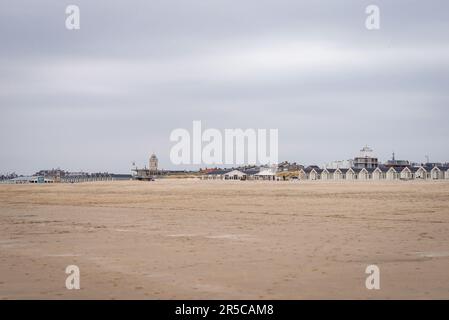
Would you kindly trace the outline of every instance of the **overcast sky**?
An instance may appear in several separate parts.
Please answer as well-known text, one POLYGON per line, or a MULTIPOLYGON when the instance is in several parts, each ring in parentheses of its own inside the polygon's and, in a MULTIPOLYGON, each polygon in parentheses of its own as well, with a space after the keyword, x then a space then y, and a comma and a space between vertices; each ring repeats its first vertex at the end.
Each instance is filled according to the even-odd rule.
POLYGON ((309 0, 196 0, 122 1, 0 0, 0 172, 32 173, 40 169, 58 167, 70 170, 129 172, 132 161, 143 167, 152 151, 158 155, 161 167, 168 169, 178 168, 170 163, 169 152, 173 144, 168 137, 174 128, 191 129, 193 120, 201 120, 204 128, 279 128, 279 159, 321 165, 329 161, 353 158, 366 143, 382 161, 389 159, 394 149, 397 157, 422 162, 428 154, 431 161, 449 161, 449 1, 417 1, 309 0), (65 7, 70 4, 78 5, 81 12, 81 30, 70 31, 65 28, 65 7), (381 30, 370 31, 365 28, 365 7, 373 3, 380 7, 381 30))

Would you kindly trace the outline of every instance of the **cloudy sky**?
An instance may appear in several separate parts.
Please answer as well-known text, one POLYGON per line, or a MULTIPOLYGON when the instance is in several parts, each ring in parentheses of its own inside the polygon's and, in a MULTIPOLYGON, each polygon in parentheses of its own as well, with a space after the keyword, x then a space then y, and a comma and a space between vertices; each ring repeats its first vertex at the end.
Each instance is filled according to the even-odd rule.
POLYGON ((201 120, 204 128, 279 128, 279 159, 319 165, 334 160, 352 158, 365 143, 373 147, 380 160, 388 160, 393 149, 398 157, 422 162, 428 154, 431 161, 449 161, 449 2, 444 0, 417 1, 311 0, 194 0, 122 1, 0 0, 0 172, 32 173, 40 169, 58 167, 70 170, 129 172, 132 161, 144 166, 150 153, 156 152, 164 169, 177 168, 169 162, 170 134, 175 127, 191 130, 193 120, 201 120), (81 13, 81 30, 70 31, 65 28, 65 7, 71 4, 79 5, 81 13), (370 31, 365 28, 366 8, 370 3, 380 6, 380 30, 370 31))

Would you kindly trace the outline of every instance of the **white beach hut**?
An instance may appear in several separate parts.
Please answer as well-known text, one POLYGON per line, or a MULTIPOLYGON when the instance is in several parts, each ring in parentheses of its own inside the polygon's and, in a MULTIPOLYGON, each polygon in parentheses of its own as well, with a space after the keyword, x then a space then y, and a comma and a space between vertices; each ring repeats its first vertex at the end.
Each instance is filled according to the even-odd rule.
POLYGON ((344 176, 343 169, 341 169, 337 168, 334 172, 333 175, 333 179, 336 180, 343 180, 344 178, 344 176))
POLYGON ((445 179, 445 172, 448 170, 445 170, 446 168, 438 166, 435 166, 431 171, 430 173, 431 179, 435 180, 444 179, 445 179))
POLYGON ((310 172, 309 175, 309 180, 319 180, 321 175, 321 170, 313 168, 310 172))
POLYGON ((321 180, 328 180, 332 179, 331 174, 329 171, 330 170, 325 168, 321 173, 321 180))
POLYGON ((359 173, 358 176, 359 180, 360 180, 364 181, 369 180, 370 175, 369 171, 365 168, 362 168, 359 173))
POLYGON ((421 166, 416 170, 415 174, 415 178, 418 179, 422 179, 424 180, 428 178, 428 171, 422 166, 421 166))
POLYGON ((381 167, 377 167, 373 172, 372 175, 372 179, 375 180, 384 180, 386 177, 386 172, 387 172, 386 168, 381 167))
POLYGON ((301 168, 299 171, 298 175, 298 179, 301 180, 307 180, 308 176, 307 178, 307 174, 304 169, 301 168))
POLYGON ((404 167, 400 173, 400 179, 403 180, 410 180, 414 178, 414 174, 410 168, 408 167, 404 167))
POLYGON ((351 168, 350 167, 346 173, 346 180, 350 180, 352 181, 357 179, 357 174, 355 170, 351 168))
POLYGON ((389 168, 385 175, 387 181, 388 180, 397 180, 399 178, 399 174, 397 170, 393 167, 389 168))

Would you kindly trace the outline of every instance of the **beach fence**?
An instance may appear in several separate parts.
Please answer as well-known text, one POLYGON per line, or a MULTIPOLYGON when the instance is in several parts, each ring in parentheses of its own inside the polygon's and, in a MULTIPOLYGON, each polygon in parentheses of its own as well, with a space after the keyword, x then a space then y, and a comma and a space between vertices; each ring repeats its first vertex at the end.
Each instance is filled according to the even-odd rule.
POLYGON ((131 180, 133 175, 123 174, 91 174, 91 175, 69 176, 65 176, 60 178, 60 182, 63 183, 78 183, 87 182, 108 181, 109 181, 131 180))

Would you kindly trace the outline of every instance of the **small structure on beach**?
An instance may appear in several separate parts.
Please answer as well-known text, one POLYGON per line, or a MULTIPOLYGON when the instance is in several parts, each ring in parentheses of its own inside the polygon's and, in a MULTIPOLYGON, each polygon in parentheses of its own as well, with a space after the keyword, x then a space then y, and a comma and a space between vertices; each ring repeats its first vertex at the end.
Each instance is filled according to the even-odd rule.
POLYGON ((264 168, 254 175, 254 179, 257 180, 269 180, 273 181, 276 180, 276 170, 272 168, 264 168))
POLYGON ((346 169, 341 169, 337 168, 334 172, 333 177, 334 180, 343 180, 345 178, 343 170, 348 170, 346 169))
POLYGON ((415 172, 412 172, 411 168, 407 167, 404 167, 402 171, 400 173, 400 179, 403 180, 409 180, 413 179, 414 173, 415 172))
POLYGON ((353 168, 349 168, 346 173, 346 180, 356 180, 358 178, 358 174, 360 171, 360 169, 353 168))
POLYGON ((390 167, 386 173, 385 176, 387 181, 388 180, 397 180, 399 177, 399 172, 394 168, 396 167, 390 167))
POLYGON ((247 174, 239 170, 233 170, 228 172, 223 175, 225 181, 226 180, 247 180, 247 174))
POLYGON ((372 179, 375 180, 382 180, 386 179, 386 173, 388 170, 388 168, 384 166, 379 166, 373 171, 372 175, 372 179))
POLYGON ((333 180, 334 174, 334 172, 337 170, 335 169, 325 168, 321 173, 321 179, 324 180, 333 180))
POLYGON ((429 173, 427 169, 422 166, 421 166, 416 170, 415 175, 415 179, 420 179, 424 180, 428 178, 430 174, 429 173))
POLYGON ((445 179, 446 175, 449 171, 449 168, 446 168, 442 166, 434 166, 431 170, 430 174, 431 178, 431 179, 436 180, 445 179))
POLYGON ((8 184, 43 184, 52 183, 56 182, 53 179, 47 178, 43 176, 23 176, 19 177, 16 177, 5 182, 8 184))

